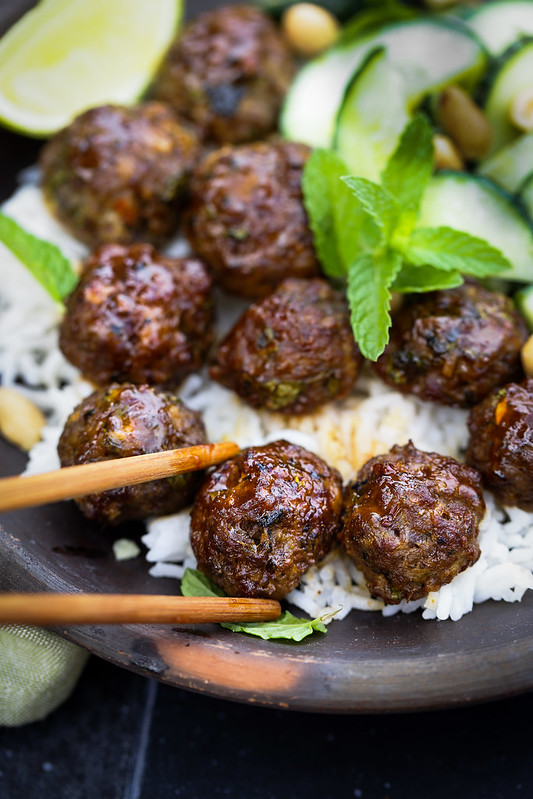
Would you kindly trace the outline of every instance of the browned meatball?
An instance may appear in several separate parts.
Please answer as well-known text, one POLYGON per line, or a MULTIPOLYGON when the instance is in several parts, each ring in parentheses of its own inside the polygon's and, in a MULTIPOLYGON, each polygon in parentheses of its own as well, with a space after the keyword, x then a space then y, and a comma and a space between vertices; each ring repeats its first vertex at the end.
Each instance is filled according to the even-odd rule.
POLYGON ((520 349, 527 336, 525 324, 508 297, 485 288, 472 280, 457 288, 409 297, 394 316, 389 344, 375 365, 375 370, 384 381, 399 391, 444 404, 468 408, 480 401, 494 388, 521 376, 520 349))
POLYGON ((67 127, 56 134, 43 148, 40 160, 43 190, 52 211, 79 239, 91 246, 107 242, 129 243, 140 240, 160 245, 177 230, 190 172, 199 155, 198 136, 183 125, 163 103, 152 102, 129 108, 109 105, 91 109, 79 116, 67 127))
POLYGON ((282 440, 264 446, 252 447, 219 466, 206 478, 195 499, 191 516, 191 544, 200 569, 230 595, 282 598, 297 585, 305 571, 324 557, 330 548, 337 531, 342 505, 342 487, 340 475, 317 456, 298 446, 282 440))
POLYGON ((518 384, 512 383, 492 393, 470 411, 468 423, 470 436, 466 457, 467 462, 480 471, 484 483, 502 504, 519 507, 533 513, 533 377, 518 384))
POLYGON ((286 142, 273 142, 222 148, 209 154, 195 170, 191 183, 191 199, 185 219, 185 232, 194 251, 210 265, 219 284, 229 292, 251 298, 265 296, 285 277, 309 277, 318 274, 319 269, 302 197, 301 180, 303 167, 310 151, 305 145, 286 142))
MULTIPOLYGON (((206 443, 206 434, 200 414, 189 409, 175 396, 148 386, 121 385, 115 384, 105 389, 98 390, 81 402, 69 417, 59 440, 58 451, 62 467, 150 453, 206 443)), ((201 478, 200 472, 187 472, 173 477, 85 496, 76 501, 84 515, 92 520, 113 525, 129 520, 173 513, 189 504, 201 478)))
POLYGON ((340 539, 345 550, 362 572, 371 593, 389 604, 397 604, 403 599, 411 601, 422 597, 448 583, 459 573, 476 562, 480 554, 477 538, 480 523, 485 511, 480 475, 473 469, 445 456, 418 451, 411 442, 405 446, 394 446, 390 453, 372 458, 363 466, 356 479, 345 491, 345 507, 340 539))
POLYGON ((211 377, 234 391, 253 407, 288 413, 308 413, 330 400, 344 398, 353 387, 362 359, 353 337, 347 303, 341 294, 331 288, 327 282, 319 278, 304 279, 288 278, 271 295, 249 307, 216 350, 210 372, 211 377))
POLYGON ((229 5, 200 15, 187 25, 179 35, 164 61, 153 88, 154 96, 169 103, 179 114, 189 118, 200 128, 207 139, 219 142, 243 142, 262 138, 276 128, 281 104, 294 73, 293 58, 287 45, 272 21, 259 9, 246 5, 229 5))
POLYGON ((201 367, 214 336, 211 278, 202 262, 194 258, 177 259, 160 255, 151 245, 141 244, 126 246, 116 244, 99 247, 86 261, 78 284, 66 300, 66 311, 60 327, 60 347, 66 358, 80 369, 85 377, 100 386, 114 381, 176 386, 189 374, 201 367))

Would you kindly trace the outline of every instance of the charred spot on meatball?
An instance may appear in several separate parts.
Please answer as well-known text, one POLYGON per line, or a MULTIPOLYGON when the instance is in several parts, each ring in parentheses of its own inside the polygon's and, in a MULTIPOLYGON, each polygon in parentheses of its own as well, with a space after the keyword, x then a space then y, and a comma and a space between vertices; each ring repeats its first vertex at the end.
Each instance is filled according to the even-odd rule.
POLYGON ((65 301, 66 309, 60 328, 59 345, 65 357, 82 371, 84 376, 98 385, 119 382, 145 383, 171 387, 176 386, 188 375, 202 366, 214 338, 214 321, 211 278, 204 264, 196 258, 173 258, 160 254, 149 244, 119 245, 107 244, 97 249, 86 261, 78 284, 65 301))
POLYGON ((235 392, 253 407, 295 414, 309 413, 330 400, 344 398, 351 390, 357 377, 362 360, 351 330, 348 306, 342 295, 321 278, 305 279, 289 278, 282 282, 272 294, 249 307, 230 331, 216 350, 210 372, 212 378, 235 392))
POLYGON ((363 466, 356 479, 345 489, 345 502, 340 537, 341 544, 363 574, 371 594, 390 604, 419 599, 447 584, 459 573, 476 562, 480 555, 478 540, 479 523, 483 517, 485 509, 480 475, 477 471, 449 457, 420 451, 410 442, 405 446, 394 446, 390 453, 372 458, 363 466))
POLYGON ((157 245, 164 243, 178 228, 190 173, 199 156, 200 146, 197 134, 178 119, 170 108, 159 102, 149 102, 133 107, 107 105, 87 110, 47 142, 41 152, 42 185, 45 197, 53 213, 79 239, 92 247, 108 242, 128 243, 143 241, 157 245))
POLYGON ((468 422, 470 436, 466 456, 467 463, 479 470, 485 485, 503 505, 516 506, 528 512, 533 512, 533 378, 528 378, 519 384, 512 383, 492 393, 470 411, 468 422))
POLYGON ((287 142, 271 142, 220 148, 205 157, 195 170, 191 182, 191 196, 184 222, 185 232, 193 250, 209 264, 219 285, 230 293, 254 299, 265 296, 285 277, 311 277, 319 274, 319 267, 303 201, 301 184, 303 167, 310 153, 308 146, 287 142))
POLYGON ((495 388, 523 376, 520 361, 520 349, 527 337, 526 326, 509 297, 486 288, 474 281, 470 280, 457 288, 408 297, 393 318, 390 341, 374 368, 383 381, 402 392, 447 405, 469 408, 479 402, 495 388))
MULTIPOLYGON (((58 453, 62 467, 181 448, 207 443, 205 430, 200 414, 189 409, 174 395, 146 385, 124 385, 114 384, 107 388, 96 391, 80 403, 68 418, 58 444, 58 453)), ((202 477, 201 472, 189 472, 162 479, 89 495, 76 500, 81 511, 88 519, 107 525, 116 525, 125 521, 173 513, 189 505, 202 477)))
POLYGON ((293 57, 288 46, 271 19, 259 9, 245 5, 230 5, 201 14, 189 23, 178 36, 164 61, 153 87, 153 95, 169 104, 180 114, 194 122, 207 140, 223 143, 245 142, 262 138, 276 129, 281 104, 294 74, 295 67, 293 57))
POLYGON ((191 543, 200 570, 230 595, 281 599, 296 586, 307 569, 318 562, 327 554, 336 536, 342 507, 342 483, 339 473, 314 454, 298 446, 280 440, 267 445, 249 448, 216 468, 204 481, 195 499, 191 515, 191 543))

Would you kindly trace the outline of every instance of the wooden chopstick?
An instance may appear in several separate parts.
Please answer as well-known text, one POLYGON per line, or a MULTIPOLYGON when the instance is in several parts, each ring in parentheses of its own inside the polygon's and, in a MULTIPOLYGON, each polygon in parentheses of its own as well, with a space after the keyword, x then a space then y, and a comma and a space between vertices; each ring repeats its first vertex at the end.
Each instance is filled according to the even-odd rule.
POLYGON ((227 597, 193 597, 132 594, 88 594, 18 593, 0 593, 0 623, 27 624, 42 626, 93 624, 151 623, 164 624, 264 621, 278 618, 281 612, 281 605, 277 600, 227 597))
POLYGON ((9 511, 73 498, 120 487, 142 483, 171 476, 183 472, 203 469, 220 462, 238 453, 240 448, 233 442, 216 443, 102 461, 68 467, 53 471, 34 475, 11 477, 0 479, 0 512, 9 511))

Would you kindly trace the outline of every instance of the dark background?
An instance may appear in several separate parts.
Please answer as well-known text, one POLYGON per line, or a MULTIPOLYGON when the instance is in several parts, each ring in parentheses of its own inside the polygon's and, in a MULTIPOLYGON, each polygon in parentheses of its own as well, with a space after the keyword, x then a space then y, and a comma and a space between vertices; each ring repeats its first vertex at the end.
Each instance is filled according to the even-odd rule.
POLYGON ((523 799, 533 796, 533 776, 531 766, 531 695, 461 709, 408 714, 339 716, 298 713, 241 705, 182 691, 117 668, 92 656, 71 698, 46 720, 19 728, 0 729, 0 798, 5 799, 150 799, 230 797, 237 799, 504 799, 523 799))
MULTIPOLYGON (((182 691, 118 668, 92 655, 71 698, 46 720, 18 728, 0 728, 0 799, 146 799, 230 797, 245 799, 397 799, 430 798, 506 799, 533 797, 530 734, 533 694, 452 710, 386 715, 324 715, 275 710, 237 704, 182 691)), ((7 159, 31 164, 40 144, 0 130, 0 150, 7 159)), ((0 0, 0 29, 34 3, 0 0)), ((1 195, 5 196, 14 188, 4 174, 1 195)), ((195 11, 208 4, 194 2, 189 4, 195 11)))

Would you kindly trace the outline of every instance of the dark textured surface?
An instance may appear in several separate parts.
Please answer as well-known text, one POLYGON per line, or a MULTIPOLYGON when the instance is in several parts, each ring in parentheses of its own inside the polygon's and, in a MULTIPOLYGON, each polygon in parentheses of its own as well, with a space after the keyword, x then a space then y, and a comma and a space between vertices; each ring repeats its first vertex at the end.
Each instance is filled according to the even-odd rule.
POLYGON ((293 713, 245 706, 203 697, 151 681, 92 658, 70 699, 46 720, 20 728, 0 729, 0 796, 4 799, 203 799, 218 797, 241 799, 415 799, 421 797, 435 799, 524 799, 533 795, 528 728, 533 708, 533 695, 458 710, 390 716, 337 716, 293 713))

